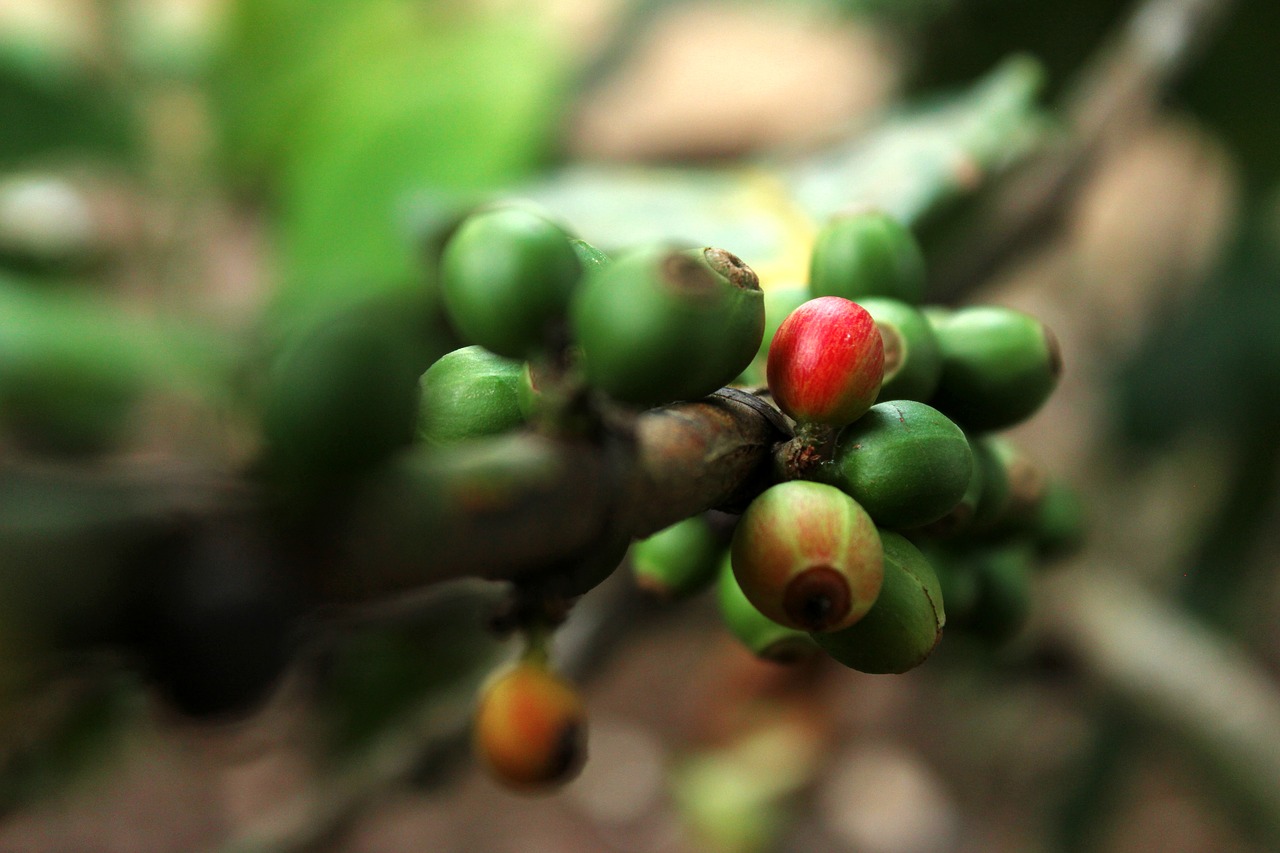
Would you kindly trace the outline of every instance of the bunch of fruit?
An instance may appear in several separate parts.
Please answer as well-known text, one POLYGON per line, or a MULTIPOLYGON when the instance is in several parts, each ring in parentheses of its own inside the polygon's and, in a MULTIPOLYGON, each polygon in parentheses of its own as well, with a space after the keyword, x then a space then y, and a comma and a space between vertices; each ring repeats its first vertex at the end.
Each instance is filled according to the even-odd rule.
MULTIPOLYGON (((714 584, 728 628, 758 656, 782 662, 822 651, 849 667, 872 673, 903 673, 926 660, 948 622, 996 642, 1012 636, 1027 614, 1029 572, 1036 563, 1071 547, 1079 539, 1080 508, 1067 487, 1050 481, 1025 455, 995 433, 1037 412, 1056 385, 1062 366, 1056 339, 1042 323, 1018 311, 992 306, 962 308, 920 307, 925 285, 923 256, 911 233, 890 216, 866 211, 835 218, 820 232, 813 250, 808 287, 774 285, 762 290, 752 270, 730 252, 714 248, 642 247, 609 257, 526 205, 481 209, 456 227, 441 256, 441 288, 446 315, 467 346, 441 357, 422 376, 418 437, 438 448, 525 427, 572 439, 597 439, 631 413, 709 395, 735 383, 774 405, 791 433, 775 447, 772 479, 729 527, 697 514, 632 545, 630 563, 640 586, 668 598, 685 597, 714 584)), ((496 775, 521 789, 562 782, 580 765, 584 714, 571 688, 551 672, 540 640, 530 639, 530 653, 482 693, 477 718, 476 747, 496 775)), ((619 553, 610 553, 571 591, 580 593, 612 572, 619 553)), ((536 619, 526 626, 531 638, 542 637, 536 619)))

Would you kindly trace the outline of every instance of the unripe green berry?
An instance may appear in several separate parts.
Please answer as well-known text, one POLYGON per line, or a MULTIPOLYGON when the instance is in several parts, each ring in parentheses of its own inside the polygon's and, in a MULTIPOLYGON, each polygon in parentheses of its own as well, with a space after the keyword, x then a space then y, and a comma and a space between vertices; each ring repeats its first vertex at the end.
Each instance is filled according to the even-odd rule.
POLYGON ((584 376, 590 385, 623 402, 649 407, 678 400, 702 398, 733 380, 748 364, 758 348, 764 321, 763 297, 753 272, 735 257, 719 249, 680 251, 661 248, 631 252, 587 277, 572 306, 572 328, 582 350, 584 376))
POLYGON ((884 298, 867 298, 859 300, 859 304, 871 315, 881 333, 884 345, 884 376, 877 401, 905 400, 926 401, 934 394, 941 375, 942 363, 941 352, 933 328, 918 309, 902 301, 884 298))
POLYGON ((464 339, 508 358, 525 358, 542 347, 556 324, 562 320, 583 269, 568 235, 554 223, 521 205, 484 209, 465 219, 449 239, 441 257, 442 293, 447 314, 464 339))
POLYGON ((780 409, 801 424, 840 427, 855 421, 869 409, 879 391, 883 374, 883 340, 870 315, 857 304, 846 299, 829 296, 810 300, 795 310, 781 324, 770 347, 767 368, 769 388, 780 409))
POLYGON ((884 583, 876 603, 859 622, 840 631, 812 635, 817 644, 843 665, 863 672, 880 674, 905 672, 923 663, 940 640, 945 622, 941 586, 929 562, 914 545, 898 534, 882 531, 881 536, 884 549, 884 583))
POLYGON ((875 210, 834 217, 818 234, 812 253, 810 267, 810 290, 815 297, 831 295, 858 301, 865 297, 886 297, 918 305, 923 299, 925 288, 925 263, 920 247, 910 230, 887 214, 875 210))
POLYGON ((717 601, 721 615, 730 632, 757 657, 779 663, 790 663, 810 656, 817 651, 817 645, 808 633, 778 624, 761 613, 746 597, 734 576, 730 559, 727 554, 720 565, 717 583, 717 601))
POLYGON ((644 590, 665 599, 676 599, 688 597, 708 587, 713 581, 718 567, 721 547, 703 516, 695 516, 683 520, 633 544, 630 551, 630 561, 637 585, 644 590))
POLYGON ((1038 410, 1055 388, 1062 369, 1061 355, 1056 337, 1043 323, 1015 310, 994 306, 978 306, 959 310, 934 324, 943 359, 942 375, 936 393, 930 402, 967 429, 979 431, 999 430, 1022 421, 1038 410))
POLYGON ((829 631, 847 627, 862 617, 876 600, 883 575, 883 552, 878 533, 869 515, 851 498, 832 486, 806 481, 789 481, 772 486, 755 498, 739 520, 731 546, 734 573, 745 595, 765 616, 785 626, 808 631, 829 631))
POLYGON ((1031 609, 1031 575, 1034 567, 1033 548, 1029 543, 1017 541, 1010 543, 976 550, 964 558, 977 578, 977 597, 965 623, 965 629, 995 644, 1006 642, 1017 634, 1029 618, 1031 609))
POLYGON ((519 390, 524 366, 521 362, 498 356, 479 346, 468 346, 442 356, 421 376, 418 437, 430 443, 443 444, 485 435, 497 434, 521 426, 525 420, 519 401, 519 390))
POLYGON ((974 532, 984 532, 992 529, 1005 517, 1011 504, 1012 496, 1011 483, 1004 456, 999 450, 999 440, 989 436, 980 436, 970 440, 975 466, 980 472, 982 486, 969 527, 974 532))
POLYGON ((1085 531, 1085 515, 1083 503, 1078 493, 1067 484, 1059 480, 1050 480, 1040 502, 1035 510, 1032 522, 1033 533, 1038 556, 1047 561, 1070 555, 1079 549, 1083 542, 1085 531))
POLYGON ((878 404, 841 433, 833 459, 815 470, 813 477, 836 486, 854 498, 880 526, 895 529, 916 528, 941 519, 960 502, 971 480, 973 463, 969 444, 961 430, 941 413, 926 404, 905 400, 878 404))

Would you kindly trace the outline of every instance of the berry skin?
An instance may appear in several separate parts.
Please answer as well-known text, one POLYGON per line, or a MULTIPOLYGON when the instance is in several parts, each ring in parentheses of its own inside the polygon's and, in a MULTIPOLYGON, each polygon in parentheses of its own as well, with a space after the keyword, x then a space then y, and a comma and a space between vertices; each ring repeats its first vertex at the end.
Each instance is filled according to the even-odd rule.
POLYGON ((555 324, 563 318, 572 294, 582 274, 582 265, 567 233, 551 221, 523 206, 507 206, 482 210, 465 219, 446 243, 441 259, 441 285, 444 304, 450 320, 468 343, 478 344, 498 355, 518 359, 527 357, 542 347, 555 324))
POLYGON ((931 316, 943 357, 942 375, 931 403, 966 429, 981 432, 1003 429, 1018 423, 1036 412, 1055 388, 1062 370, 1061 355, 1056 337, 1043 323, 1020 312, 996 306, 979 306, 958 310, 947 316, 931 316))
POLYGON ((881 333, 884 343, 884 377, 877 401, 906 400, 927 401, 935 391, 941 375, 942 365, 941 351, 933 328, 920 310, 902 301, 884 298, 859 299, 859 304, 870 313, 881 333))
POLYGON ((520 387, 523 382, 524 364, 498 356, 479 346, 470 346, 448 353, 436 361, 421 377, 417 436, 431 444, 445 444, 480 436, 500 433, 520 426, 526 420, 520 402, 520 387))
POLYGON ((883 575, 883 552, 878 532, 866 511, 841 491, 829 485, 798 480, 778 484, 761 493, 744 512, 735 531, 731 547, 733 572, 746 598, 768 618, 784 626, 807 631, 835 631, 857 622, 871 607, 880 591, 883 575))
POLYGON ((729 383, 752 361, 764 332, 764 300, 754 273, 731 253, 712 248, 681 251, 659 246, 623 255, 587 277, 571 308, 572 330, 582 349, 584 375, 589 385, 622 402, 648 407, 679 400, 699 399, 729 383))
POLYGON ((865 297, 886 297, 913 304, 921 303, 925 289, 925 264, 919 245, 909 229, 887 214, 875 210, 835 217, 818 234, 811 257, 810 270, 810 290, 814 296, 833 295, 855 300, 865 297))
POLYGON ((941 587, 937 576, 923 554, 905 538, 897 534, 881 531, 885 555, 885 574, 883 587, 875 604, 863 619, 842 631, 813 635, 813 639, 836 660, 849 667, 863 672, 880 674, 905 672, 923 663, 940 640, 945 619, 941 587))
POLYGON ((974 464, 970 446, 962 430, 941 413, 924 403, 906 400, 878 404, 840 434, 833 460, 817 468, 814 478, 835 485, 862 505, 880 527, 911 529, 938 521, 960 503, 970 483, 974 464))
POLYGON ((586 756, 586 716, 580 696, 573 686, 532 660, 524 660, 500 675, 483 690, 474 721, 474 749, 495 779, 512 788, 528 792, 548 789, 571 781, 580 771, 586 756))
POLYGON ((777 663, 790 663, 811 656, 818 648, 808 633, 778 624, 761 613, 745 596, 734 575, 730 559, 727 554, 720 567, 717 582, 717 601, 721 615, 729 631, 757 657, 777 663))
POLYGON ((674 600, 688 597, 709 586, 714 579, 718 564, 719 549, 715 535, 703 517, 694 515, 632 544, 630 552, 630 561, 637 585, 642 589, 661 598, 674 600))
POLYGON ((854 302, 838 297, 823 297, 806 302, 788 316, 778 329, 769 351, 767 372, 769 387, 778 406, 797 422, 838 427, 852 423, 871 407, 880 389, 883 373, 884 353, 882 337, 870 314, 854 302))

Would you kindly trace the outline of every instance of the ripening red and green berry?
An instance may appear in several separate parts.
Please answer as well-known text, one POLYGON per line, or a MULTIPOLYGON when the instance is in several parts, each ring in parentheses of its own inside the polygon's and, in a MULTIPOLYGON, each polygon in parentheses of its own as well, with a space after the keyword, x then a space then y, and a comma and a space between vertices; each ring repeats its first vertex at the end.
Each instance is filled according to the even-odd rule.
POLYGON ((569 782, 579 772, 585 759, 586 717, 581 697, 574 687, 534 660, 525 659, 499 676, 484 689, 475 716, 473 738, 475 751, 495 778, 510 787, 521 790, 534 791, 569 782))
POLYGON ((771 486, 754 500, 740 518, 731 546, 733 572, 742 590, 752 604, 769 619, 792 628, 814 632, 839 630, 855 623, 870 609, 879 593, 883 577, 883 548, 873 520, 855 501, 833 486, 798 479, 771 486))
POLYGON ((853 422, 869 409, 877 397, 883 377, 884 352, 881 334, 870 314, 856 303, 840 297, 821 297, 804 303, 783 321, 770 346, 767 369, 768 385, 779 408, 800 423, 840 427, 853 422))

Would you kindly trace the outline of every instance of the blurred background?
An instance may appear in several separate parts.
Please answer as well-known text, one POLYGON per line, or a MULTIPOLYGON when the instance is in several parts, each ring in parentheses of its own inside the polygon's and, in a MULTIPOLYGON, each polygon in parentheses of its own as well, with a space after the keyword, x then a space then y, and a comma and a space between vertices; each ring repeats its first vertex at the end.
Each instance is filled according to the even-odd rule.
MULTIPOLYGON (((581 778, 551 798, 503 792, 474 767, 458 729, 476 679, 506 650, 438 598, 401 632, 341 624, 316 645, 337 685, 318 707, 303 677, 288 678, 263 709, 233 722, 198 724, 167 710, 126 674, 78 680, 15 721, 0 783, 0 851, 400 850, 463 851, 1243 851, 1280 849, 1280 118, 1280 6, 1269 0, 1088 0, 1054 5, 1003 0, 330 0, 0 0, 0 339, 53 327, 74 346, 114 346, 112 334, 163 338, 165 391, 114 421, 100 403, 55 443, 74 450, 111 438, 115 465, 187 458, 232 471, 254 457, 253 438, 197 385, 235 349, 351 293, 411 291, 430 281, 434 236, 462 208, 503 195, 534 197, 604 249, 666 237, 724 246, 742 256, 769 286, 804 281, 809 243, 823 216, 871 201, 911 221, 925 246, 933 302, 1009 304, 1045 320, 1061 340, 1067 370, 1054 398, 1010 437, 1084 497, 1088 520, 1085 548, 1034 578, 1030 621, 999 647, 949 635, 926 665, 904 676, 868 676, 831 665, 788 670, 757 662, 727 637, 708 599, 661 607, 637 598, 625 571, 583 599, 564 630, 560 653, 584 686, 591 715, 590 759, 581 778)), ((19 395, 0 452, 30 451, 19 395)))

